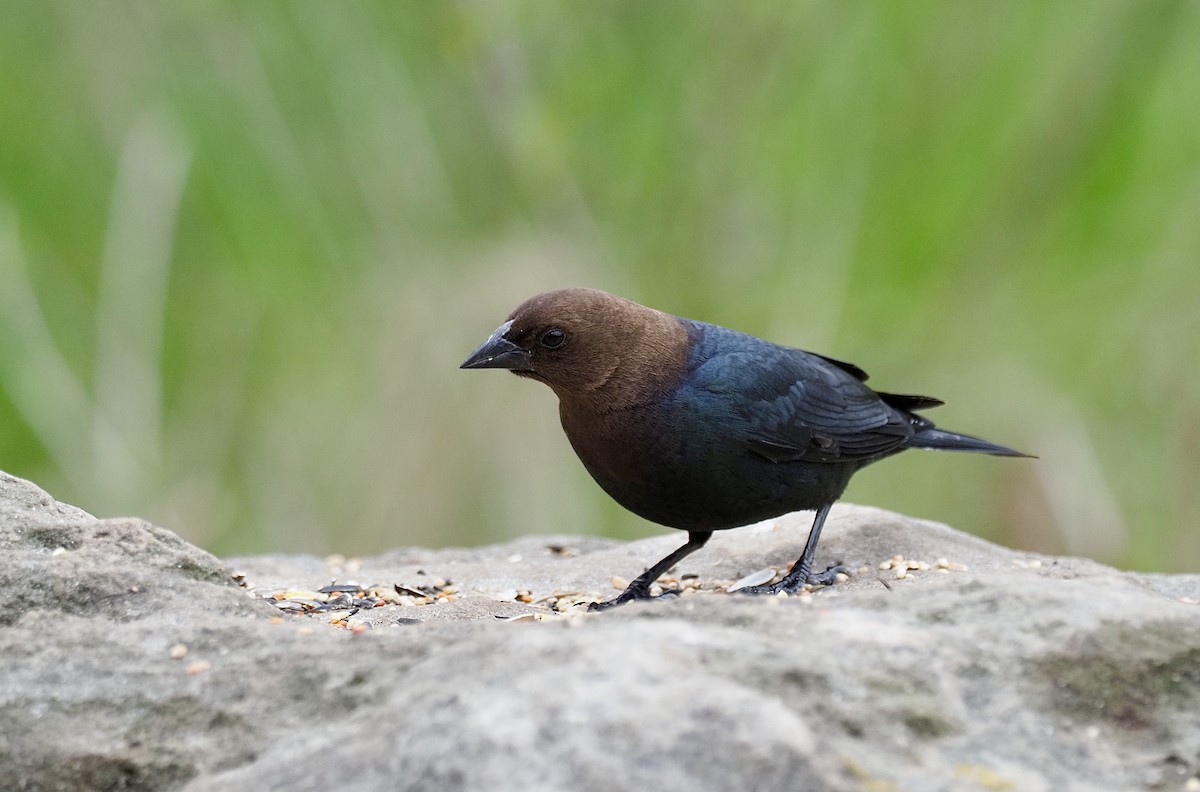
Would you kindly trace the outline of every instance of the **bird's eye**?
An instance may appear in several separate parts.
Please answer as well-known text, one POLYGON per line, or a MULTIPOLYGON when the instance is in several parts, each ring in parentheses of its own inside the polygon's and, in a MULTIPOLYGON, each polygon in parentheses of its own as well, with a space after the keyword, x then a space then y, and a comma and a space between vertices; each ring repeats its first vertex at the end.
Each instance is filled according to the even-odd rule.
POLYGON ((555 349, 563 345, 566 339, 566 333, 560 329, 555 328, 547 331, 540 337, 540 344, 547 349, 555 349))

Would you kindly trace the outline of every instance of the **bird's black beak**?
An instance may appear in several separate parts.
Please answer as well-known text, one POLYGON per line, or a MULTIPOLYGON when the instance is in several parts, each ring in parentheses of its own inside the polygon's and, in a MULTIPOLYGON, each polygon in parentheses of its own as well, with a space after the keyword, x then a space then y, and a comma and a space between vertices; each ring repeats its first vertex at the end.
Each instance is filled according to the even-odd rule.
POLYGON ((531 371, 532 365, 530 353, 505 337, 512 325, 511 320, 501 326, 477 349, 461 364, 460 369, 496 368, 514 371, 531 371))

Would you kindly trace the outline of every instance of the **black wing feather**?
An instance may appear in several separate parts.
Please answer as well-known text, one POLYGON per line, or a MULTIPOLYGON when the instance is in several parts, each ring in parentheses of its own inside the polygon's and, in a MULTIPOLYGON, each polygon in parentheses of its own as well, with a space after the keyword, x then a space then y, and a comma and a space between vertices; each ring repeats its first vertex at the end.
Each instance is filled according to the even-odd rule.
POLYGON ((706 329, 706 345, 714 345, 703 366, 696 372, 698 385, 731 397, 736 390, 737 402, 751 433, 745 440, 752 451, 774 462, 803 460, 828 463, 868 461, 899 449, 914 432, 907 410, 934 406, 935 400, 925 397, 881 396, 862 383, 865 374, 857 366, 788 347, 783 347, 722 328, 706 329))

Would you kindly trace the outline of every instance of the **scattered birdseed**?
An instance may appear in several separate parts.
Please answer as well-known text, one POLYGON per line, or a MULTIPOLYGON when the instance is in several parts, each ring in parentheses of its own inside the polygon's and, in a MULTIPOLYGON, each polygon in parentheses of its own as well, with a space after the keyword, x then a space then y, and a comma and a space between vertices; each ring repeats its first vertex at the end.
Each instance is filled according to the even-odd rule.
MULTIPOLYGON (((361 610, 390 605, 406 607, 419 607, 453 602, 465 595, 449 580, 432 576, 424 570, 416 570, 420 583, 365 584, 348 580, 341 582, 336 580, 316 590, 296 588, 262 591, 248 589, 248 594, 271 603, 282 613, 297 616, 323 616, 326 624, 362 633, 361 622, 351 622, 350 618, 361 610)), ((508 589, 497 591, 467 591, 466 597, 482 596, 498 602, 520 603, 538 608, 536 620, 579 615, 584 612, 581 607, 610 598, 611 594, 595 591, 557 589, 547 594, 536 595, 529 589, 508 589)), ((772 580, 780 570, 767 568, 749 575, 736 582, 725 579, 703 580, 697 573, 667 574, 651 585, 651 596, 674 596, 723 593, 772 580)), ((567 556, 575 552, 561 545, 548 545, 545 552, 567 556)), ((618 575, 609 580, 613 588, 624 591, 630 582, 618 575)), ((326 560, 332 565, 343 562, 342 557, 332 556, 326 560)), ((398 619, 397 624, 420 623, 417 619, 398 619)), ((284 618, 274 617, 271 623, 281 623, 284 618)), ((312 634, 311 628, 301 634, 312 634)))
POLYGON ((332 584, 324 587, 318 590, 319 593, 351 593, 365 590, 366 588, 356 583, 345 583, 343 584, 332 584))
POLYGON ((576 551, 569 546, 553 544, 549 544, 544 547, 546 554, 564 557, 572 557, 576 555, 576 551))
POLYGON ((558 613, 570 612, 576 605, 594 602, 603 598, 601 593, 595 592, 554 590, 550 595, 539 598, 532 599, 528 604, 547 607, 551 612, 558 613))
POLYGON ((273 592, 264 598, 282 611, 299 614, 328 614, 332 625, 349 627, 344 615, 337 612, 351 612, 378 607, 388 604, 412 606, 454 601, 459 590, 448 580, 436 578, 425 584, 413 586, 398 583, 390 585, 378 584, 365 584, 347 581, 342 583, 334 582, 316 591, 300 589, 290 589, 273 592))
POLYGON ((177 643, 170 648, 169 655, 172 659, 181 659, 187 655, 188 651, 187 645, 182 643, 177 643))
POLYGON ((886 571, 891 570, 895 579, 905 579, 913 577, 909 572, 918 571, 928 571, 935 568, 937 572, 966 571, 967 567, 965 565, 949 561, 944 558, 940 558, 932 565, 924 561, 906 559, 901 555, 894 555, 889 559, 879 564, 878 569, 886 571))
POLYGON ((305 600, 314 602, 321 599, 319 593, 300 589, 289 589, 270 594, 270 598, 277 600, 305 600))
POLYGON ((358 612, 357 609, 348 611, 338 611, 327 614, 329 623, 333 626, 345 627, 349 627, 348 618, 358 612))
POLYGON ((53 549, 50 554, 52 556, 59 556, 64 554, 68 552, 66 548, 61 546, 58 546, 53 549))

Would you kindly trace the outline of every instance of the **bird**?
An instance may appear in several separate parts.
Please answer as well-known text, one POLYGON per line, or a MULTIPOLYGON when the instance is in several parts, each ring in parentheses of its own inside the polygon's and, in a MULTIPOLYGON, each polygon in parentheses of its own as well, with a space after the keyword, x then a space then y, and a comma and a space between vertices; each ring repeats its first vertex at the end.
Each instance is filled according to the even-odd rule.
POLYGON ((866 371, 844 360, 773 343, 729 328, 672 315, 597 289, 575 288, 540 293, 526 300, 459 366, 463 369, 503 369, 548 385, 558 398, 561 427, 586 470, 604 491, 626 509, 654 523, 688 532, 687 542, 636 577, 617 597, 588 605, 591 611, 603 610, 635 600, 652 599, 651 584, 680 561, 704 546, 716 531, 748 525, 795 511, 816 510, 802 555, 780 581, 739 589, 746 594, 795 593, 807 586, 830 586, 846 568, 837 564, 814 574, 814 556, 825 520, 855 472, 872 463, 911 448, 972 452, 1011 457, 1031 455, 972 436, 940 429, 918 412, 944 404, 937 398, 876 391, 866 385, 866 371))

